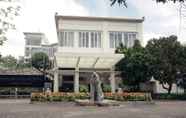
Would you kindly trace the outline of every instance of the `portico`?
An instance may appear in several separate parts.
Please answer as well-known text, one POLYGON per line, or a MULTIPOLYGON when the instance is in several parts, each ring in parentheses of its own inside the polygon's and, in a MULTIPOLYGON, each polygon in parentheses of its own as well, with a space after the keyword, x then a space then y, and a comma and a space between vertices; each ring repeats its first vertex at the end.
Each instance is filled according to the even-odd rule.
MULTIPOLYGON (((53 92, 57 92, 59 91, 60 79, 63 79, 63 76, 66 75, 72 75, 74 80, 73 81, 74 86, 73 88, 75 93, 78 93, 79 91, 79 84, 80 72, 89 73, 95 71, 107 71, 110 73, 110 77, 109 78, 112 92, 114 93, 116 89, 115 84, 115 75, 114 68, 115 64, 121 60, 124 57, 123 54, 108 54, 104 53, 102 54, 94 53, 96 54, 80 53, 60 53, 60 52, 55 54, 55 61, 54 80, 53 92)), ((88 77, 87 79, 89 79, 88 77)))

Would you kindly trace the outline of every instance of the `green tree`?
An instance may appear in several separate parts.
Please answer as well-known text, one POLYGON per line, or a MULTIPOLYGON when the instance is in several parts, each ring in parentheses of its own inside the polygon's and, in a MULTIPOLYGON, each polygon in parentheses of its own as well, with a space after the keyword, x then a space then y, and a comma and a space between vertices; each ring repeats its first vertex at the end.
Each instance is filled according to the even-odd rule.
POLYGON ((181 76, 177 81, 177 85, 182 88, 183 88, 185 93, 186 93, 186 72, 185 74, 181 74, 181 76))
POLYGON ((51 75, 48 71, 50 68, 51 70, 51 63, 49 59, 48 55, 42 52, 38 52, 38 53, 33 54, 31 58, 31 62, 32 66, 42 73, 44 74, 42 75, 51 75))
POLYGON ((184 89, 185 94, 186 92, 186 47, 184 46, 182 46, 182 55, 179 57, 183 57, 181 58, 182 64, 182 68, 178 74, 178 77, 177 82, 178 86, 179 86, 184 89))
POLYGON ((1 15, 0 20, 0 45, 2 45, 5 40, 7 40, 6 34, 9 29, 15 29, 15 24, 13 22, 13 18, 14 20, 15 16, 17 16, 20 9, 20 7, 17 3, 16 5, 16 0, 0 0, 1 7, 0 10, 0 17, 1 15))
POLYGON ((16 68, 17 64, 17 59, 14 57, 10 55, 4 57, 2 57, 0 61, 1 66, 7 68, 16 68))
POLYGON ((47 56, 48 55, 42 52, 38 52, 38 53, 33 54, 31 58, 31 62, 32 66, 38 70, 43 73, 47 70, 50 69, 50 64, 49 57, 47 56))
POLYGON ((131 48, 127 48, 121 44, 121 46, 115 51, 118 53, 123 53, 125 56, 125 58, 120 61, 116 66, 116 69, 120 71, 122 71, 123 84, 127 85, 131 87, 133 91, 138 91, 140 90, 140 86, 138 85, 142 82, 145 82, 149 80, 151 77, 151 76, 149 72, 149 68, 151 64, 151 58, 149 54, 147 53, 145 48, 141 46, 140 42, 137 40, 135 40, 134 46, 131 48))
POLYGON ((177 74, 183 70, 183 60, 186 60, 182 58, 183 54, 183 49, 181 45, 177 40, 177 37, 175 36, 171 36, 169 37, 162 37, 158 39, 151 39, 148 43, 146 47, 148 51, 148 52, 153 58, 153 62, 151 70, 152 74, 155 79, 159 81, 163 88, 167 90, 170 95, 171 92, 173 83, 176 83, 177 74))

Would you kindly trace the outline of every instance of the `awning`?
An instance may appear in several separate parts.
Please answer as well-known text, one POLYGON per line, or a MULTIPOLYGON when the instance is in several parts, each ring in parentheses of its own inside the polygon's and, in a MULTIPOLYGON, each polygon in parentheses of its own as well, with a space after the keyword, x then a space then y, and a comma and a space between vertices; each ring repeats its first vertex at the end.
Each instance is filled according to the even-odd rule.
POLYGON ((111 68, 118 62, 123 58, 124 58, 124 55, 122 54, 108 54, 106 53, 100 54, 80 53, 61 53, 59 52, 55 54, 55 62, 57 67, 62 68, 82 68, 99 69, 109 69, 111 68))

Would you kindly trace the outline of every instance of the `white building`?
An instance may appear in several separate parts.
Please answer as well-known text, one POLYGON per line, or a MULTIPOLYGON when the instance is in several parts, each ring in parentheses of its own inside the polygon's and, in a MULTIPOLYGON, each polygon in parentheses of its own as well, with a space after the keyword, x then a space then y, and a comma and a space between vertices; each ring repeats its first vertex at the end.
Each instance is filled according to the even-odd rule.
POLYGON ((109 72, 111 77, 107 78, 110 82, 113 93, 116 89, 115 78, 115 74, 114 67, 116 63, 124 57, 123 54, 115 54, 115 50, 121 42, 128 47, 130 47, 134 44, 134 40, 138 39, 138 40, 142 41, 143 37, 142 38, 143 32, 143 28, 142 24, 145 18, 139 19, 120 18, 102 17, 91 17, 69 16, 62 16, 56 15, 55 18, 56 22, 56 26, 58 37, 58 50, 55 54, 54 83, 54 92, 58 92, 61 87, 63 92, 65 85, 65 88, 69 87, 69 90, 73 90, 75 93, 79 92, 79 84, 89 83, 90 72, 96 71, 99 72, 109 72))
POLYGON ((46 37, 43 33, 31 32, 24 32, 25 38, 25 57, 24 57, 26 62, 30 59, 33 54, 39 52, 43 52, 47 54, 51 59, 54 57, 54 54, 57 50, 57 44, 49 44, 49 43, 46 37))

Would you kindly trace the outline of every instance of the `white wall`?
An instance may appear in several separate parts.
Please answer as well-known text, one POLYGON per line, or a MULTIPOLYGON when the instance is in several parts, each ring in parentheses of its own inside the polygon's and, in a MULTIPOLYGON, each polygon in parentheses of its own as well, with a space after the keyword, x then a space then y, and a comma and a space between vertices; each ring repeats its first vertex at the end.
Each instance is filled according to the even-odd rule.
POLYGON ((84 20, 60 19, 58 22, 58 30, 61 31, 65 30, 78 31, 101 31, 102 33, 102 48, 79 48, 77 45, 78 35, 76 31, 75 36, 75 45, 73 48, 59 47, 58 46, 58 51, 61 52, 71 52, 90 53, 114 53, 115 49, 111 48, 109 48, 109 31, 113 31, 128 32, 137 32, 137 39, 141 41, 141 43, 143 38, 142 33, 142 23, 129 22, 123 21, 124 22, 118 21, 101 21, 103 20, 98 21, 92 20, 87 20, 89 21, 84 20))
MULTIPOLYGON (((154 92, 157 93, 167 93, 167 90, 163 88, 161 84, 157 81, 156 80, 155 84, 156 82, 155 87, 156 85, 155 90, 154 92)), ((179 87, 175 84, 173 84, 171 93, 184 93, 184 89, 183 89, 179 87)), ((166 86, 166 85, 165 84, 165 86, 166 86)))

